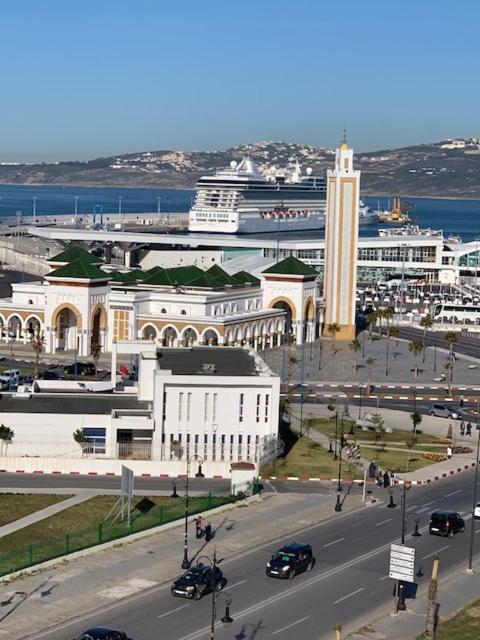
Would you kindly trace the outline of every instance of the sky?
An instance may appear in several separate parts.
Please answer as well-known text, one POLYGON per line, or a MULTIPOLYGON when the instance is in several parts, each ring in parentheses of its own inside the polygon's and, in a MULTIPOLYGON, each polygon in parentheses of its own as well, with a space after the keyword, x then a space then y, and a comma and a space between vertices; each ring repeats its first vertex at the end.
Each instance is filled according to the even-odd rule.
POLYGON ((0 17, 0 161, 33 162, 91 158, 144 150, 176 149, 181 150, 224 149, 237 144, 266 140, 283 140, 318 146, 336 146, 346 125, 350 144, 359 151, 389 148, 459 136, 480 136, 480 85, 478 81, 480 1, 474 0, 381 0, 289 0, 181 0, 84 0, 77 2, 55 0, 3 2, 0 17))

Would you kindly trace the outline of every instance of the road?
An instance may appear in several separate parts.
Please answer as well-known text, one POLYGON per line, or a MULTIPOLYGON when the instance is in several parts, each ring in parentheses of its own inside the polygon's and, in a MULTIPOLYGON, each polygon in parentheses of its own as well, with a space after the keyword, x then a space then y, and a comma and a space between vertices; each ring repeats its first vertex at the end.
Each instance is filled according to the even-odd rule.
MULTIPOLYGON (((264 567, 270 553, 284 541, 268 544, 222 561, 221 567, 228 580, 227 590, 232 596, 231 615, 235 620, 229 631, 219 627, 216 634, 218 640, 232 639, 299 638, 303 640, 321 640, 331 638, 334 625, 341 622, 347 630, 365 621, 365 617, 373 614, 378 607, 393 608, 392 588, 394 583, 388 576, 389 544, 399 541, 402 517, 401 508, 387 509, 385 503, 351 514, 337 514, 332 510, 332 520, 299 531, 295 539, 311 543, 318 562, 311 573, 299 575, 292 581, 275 580, 265 575, 264 567)), ((63 640, 74 637, 89 626, 102 625, 125 629, 133 640, 157 640, 160 636, 172 640, 195 640, 207 637, 211 608, 211 597, 207 596, 198 602, 172 598, 168 583, 111 605, 48 632, 37 634, 31 638, 46 640, 63 640)), ((407 535, 406 544, 415 547, 419 589, 426 586, 430 574, 433 554, 438 553, 440 557, 440 571, 444 574, 453 569, 466 566, 471 519, 467 520, 467 532, 458 534, 452 539, 430 536, 425 531, 430 512, 436 508, 454 508, 464 514, 471 513, 473 472, 466 472, 449 480, 409 489, 407 493, 407 532, 413 532, 415 516, 419 518, 422 536, 417 539, 407 535)), ((480 524, 475 520, 475 556, 479 556, 480 524)), ((220 595, 218 605, 218 618, 223 616, 225 599, 220 595)), ((395 501, 401 504, 398 486, 395 490, 395 501)))
MULTIPOLYGON (((435 346, 449 351, 450 345, 444 338, 445 333, 454 331, 459 333, 462 329, 462 325, 445 325, 444 332, 427 332, 426 337, 426 344, 430 346, 435 346)), ((480 340, 476 340, 463 337, 459 335, 458 340, 454 345, 454 352, 476 358, 480 358, 480 340)), ((423 339, 423 330, 402 326, 400 326, 400 338, 407 340, 423 339)), ((386 327, 382 327, 382 332, 386 331, 386 327)))

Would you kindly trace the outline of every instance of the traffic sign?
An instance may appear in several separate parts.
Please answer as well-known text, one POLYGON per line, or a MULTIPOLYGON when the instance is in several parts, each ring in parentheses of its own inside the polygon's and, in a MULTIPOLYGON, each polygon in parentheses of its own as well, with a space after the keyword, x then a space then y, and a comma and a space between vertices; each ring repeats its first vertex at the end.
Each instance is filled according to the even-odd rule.
POLYGON ((398 580, 409 582, 414 582, 414 569, 415 549, 401 545, 391 544, 390 556, 389 577, 398 580))

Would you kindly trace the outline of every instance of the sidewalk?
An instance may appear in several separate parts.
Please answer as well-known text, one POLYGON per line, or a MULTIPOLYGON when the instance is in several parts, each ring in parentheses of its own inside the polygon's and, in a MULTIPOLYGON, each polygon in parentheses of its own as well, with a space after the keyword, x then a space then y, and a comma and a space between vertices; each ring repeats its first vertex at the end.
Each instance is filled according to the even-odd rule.
MULTIPOLYGON (((64 510, 88 500, 98 494, 98 492, 84 491, 82 493, 73 496, 62 501, 39 510, 19 519, 0 527, 0 538, 8 535, 35 523, 50 517, 64 510)), ((72 490, 67 493, 71 494, 72 490)), ((40 492, 45 494, 45 491, 40 492)), ((7 493, 11 491, 7 490, 7 493)))
MULTIPOLYGON (((73 618, 81 614, 150 588, 158 588, 181 573, 180 566, 183 551, 182 522, 174 525, 151 531, 134 541, 119 540, 107 547, 81 552, 77 558, 61 558, 56 565, 45 568, 36 567, 33 574, 11 579, 7 577, 0 581, 0 602, 6 603, 0 614, 1 627, 0 638, 4 636, 12 640, 19 640, 39 630, 39 613, 41 609, 41 627, 45 628, 73 618)), ((274 546, 300 529, 332 518, 332 496, 304 494, 263 494, 260 498, 240 503, 209 516, 216 534, 213 545, 194 538, 192 525, 189 538, 189 555, 204 553, 212 554, 214 544, 219 556, 228 559, 242 551, 271 541, 274 546)), ((363 507, 360 495, 350 495, 344 505, 345 514, 363 507)), ((272 550, 266 545, 266 556, 272 550)))
MULTIPOLYGON (((447 477, 474 467, 476 463, 476 435, 474 430, 471 438, 460 437, 460 421, 451 421, 433 416, 422 416, 422 423, 417 427, 425 433, 441 437, 446 437, 450 423, 453 429, 454 443, 470 447, 473 452, 466 454, 455 454, 451 459, 429 465, 413 472, 395 474, 398 480, 411 482, 413 484, 424 484, 447 477)), ((392 409, 374 408, 367 407, 362 415, 373 413, 378 413, 384 417, 386 425, 409 433, 412 428, 410 414, 406 412, 392 409)), ((313 405, 309 404, 303 407, 303 420, 310 418, 330 418, 331 414, 326 405, 313 405)), ((329 439, 312 428, 308 436, 328 449, 329 439)), ((297 418, 301 408, 297 405, 291 405, 290 410, 293 416, 297 418)), ((368 466, 368 461, 362 457, 362 465, 368 466)))

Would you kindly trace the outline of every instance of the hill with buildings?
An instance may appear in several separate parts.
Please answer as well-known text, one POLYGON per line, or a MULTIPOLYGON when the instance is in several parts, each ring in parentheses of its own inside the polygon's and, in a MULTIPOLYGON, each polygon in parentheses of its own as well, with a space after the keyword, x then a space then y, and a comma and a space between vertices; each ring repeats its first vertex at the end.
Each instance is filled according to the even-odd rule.
MULTIPOLYGON (((212 172, 248 155, 264 170, 291 165, 298 159, 303 169, 311 167, 315 173, 324 173, 333 164, 334 149, 283 142, 258 142, 215 151, 177 151, 167 150, 138 152, 84 161, 73 161, 33 164, 0 163, 0 184, 44 184, 98 186, 105 185, 132 187, 193 188, 199 176, 212 172)), ((480 138, 449 140, 428 144, 356 154, 356 165, 362 172, 362 193, 366 195, 393 195, 399 193, 403 195, 464 198, 480 198, 480 138)))

